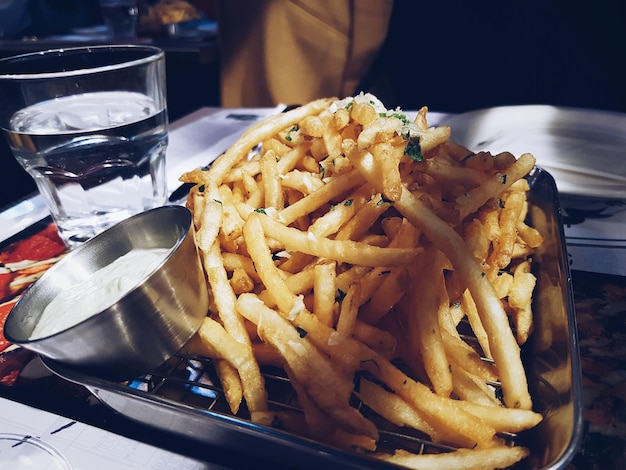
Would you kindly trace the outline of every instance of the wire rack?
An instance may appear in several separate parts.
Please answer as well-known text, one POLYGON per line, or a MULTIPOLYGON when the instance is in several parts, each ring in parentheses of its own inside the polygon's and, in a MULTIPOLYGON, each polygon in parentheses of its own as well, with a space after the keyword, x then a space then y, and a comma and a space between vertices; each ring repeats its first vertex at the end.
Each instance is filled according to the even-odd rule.
MULTIPOLYGON (((250 415, 244 403, 236 415, 231 412, 211 359, 205 357, 177 354, 157 370, 128 382, 126 386, 174 403, 178 403, 199 410, 206 410, 245 421, 250 421, 250 415)), ((427 435, 415 429, 393 425, 379 416, 353 394, 351 400, 351 405, 357 409, 377 426, 380 436, 377 447, 378 451, 391 452, 397 448, 420 454, 447 452, 455 448, 432 442, 427 435)), ((302 413, 296 393, 283 370, 272 366, 262 366, 262 373, 266 385, 270 410, 278 412, 287 411, 302 413)), ((511 445, 515 444, 517 435, 507 433, 498 435, 511 445)), ((497 396, 500 392, 500 383, 491 383, 497 396)), ((272 422, 273 426, 284 431, 279 422, 272 422)))

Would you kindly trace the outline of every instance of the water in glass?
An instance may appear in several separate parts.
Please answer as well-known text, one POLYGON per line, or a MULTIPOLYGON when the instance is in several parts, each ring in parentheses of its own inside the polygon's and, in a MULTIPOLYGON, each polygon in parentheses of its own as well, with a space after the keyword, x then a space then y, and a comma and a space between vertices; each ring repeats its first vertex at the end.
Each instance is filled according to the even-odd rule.
POLYGON ((7 132, 10 144, 17 159, 35 180, 40 192, 47 200, 49 208, 58 208, 51 213, 61 235, 69 245, 82 242, 115 223, 141 211, 164 204, 167 196, 165 181, 165 152, 167 145, 167 115, 165 109, 156 107, 152 99, 140 93, 117 91, 113 92, 98 92, 64 97, 39 103, 20 110, 13 115, 7 132))

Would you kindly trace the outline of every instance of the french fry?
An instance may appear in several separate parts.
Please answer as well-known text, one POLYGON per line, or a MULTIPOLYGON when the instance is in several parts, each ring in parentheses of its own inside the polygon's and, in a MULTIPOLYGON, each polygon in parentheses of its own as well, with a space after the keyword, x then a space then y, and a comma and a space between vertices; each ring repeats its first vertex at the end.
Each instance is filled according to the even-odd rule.
POLYGON ((483 184, 475 188, 470 190, 460 197, 456 201, 460 208, 462 218, 476 211, 490 199, 496 197, 511 186, 516 181, 524 177, 534 167, 536 160, 533 155, 529 153, 525 153, 516 160, 504 171, 496 173, 483 184))
POLYGON ((529 455, 529 449, 517 446, 513 447, 503 446, 494 447, 494 448, 471 451, 464 449, 460 449, 450 453, 431 454, 427 455, 412 454, 406 451, 398 450, 393 456, 385 455, 378 456, 383 460, 399 465, 403 465, 414 469, 447 470, 451 468, 462 470, 493 470, 512 466, 529 455))
MULTIPOLYGON (((206 182, 211 181, 216 185, 220 185, 232 167, 237 163, 244 159, 248 154, 258 143, 270 138, 276 133, 297 123, 307 116, 316 114, 327 108, 333 100, 325 98, 311 102, 305 105, 282 114, 274 116, 264 120, 248 129, 226 152, 211 165, 210 171, 202 173, 208 178, 202 180, 206 182)), ((181 175, 181 181, 185 182, 189 177, 189 182, 196 182, 196 180, 188 174, 181 175)))
MULTIPOLYGON (((228 403, 233 413, 237 413, 244 392, 240 381, 236 371, 246 371, 250 368, 254 369, 255 365, 250 362, 248 353, 242 345, 226 332, 226 330, 217 322, 209 317, 206 317, 198 332, 198 334, 205 347, 209 348, 214 352, 214 356, 219 357, 222 361, 218 371, 228 403), (227 362, 231 369, 225 367, 224 362, 227 362)), ((261 410, 265 410, 268 406, 262 401, 256 409, 261 410)), ((263 391, 259 391, 261 396, 265 395, 263 391)), ((254 407, 255 401, 251 399, 251 402, 254 407)))
POLYGON ((495 398, 495 389, 491 387, 479 377, 472 374, 462 367, 464 366, 451 361, 450 366, 451 375, 453 379, 453 388, 454 394, 462 401, 466 401, 486 405, 495 406, 499 406, 500 402, 495 398))
POLYGON ((525 343, 529 336, 533 328, 532 301, 532 295, 536 282, 536 278, 530 271, 530 262, 527 260, 515 267, 513 275, 513 281, 508 294, 508 303, 514 310, 513 319, 516 329, 516 336, 519 344, 525 343))
POLYGON ((265 200, 264 207, 273 207, 280 211, 284 205, 284 197, 278 170, 277 161, 277 157, 275 153, 271 151, 268 151, 263 154, 262 161, 262 177, 265 200))
POLYGON ((483 405, 462 400, 458 402, 458 406, 469 413, 486 421, 499 432, 517 433, 531 428, 537 425, 543 419, 541 414, 530 410, 517 409, 498 406, 483 405))
MULTIPOLYGON (((242 320, 235 308, 236 296, 229 281, 222 261, 217 240, 205 255, 205 267, 218 312, 226 330, 237 344, 245 360, 237 365, 230 363, 238 369, 240 379, 244 382, 244 395, 249 409, 253 411, 267 409, 267 394, 264 387, 264 381, 257 362, 252 355, 251 342, 242 320)), ((208 335, 201 335, 206 342, 208 335)), ((232 349, 233 345, 226 346, 232 349)), ((214 327, 213 323, 209 324, 214 327)))
POLYGON ((336 262, 330 262, 317 264, 314 268, 314 309, 315 313, 323 324, 330 326, 334 326, 334 309, 336 293, 336 262))
POLYGON ((369 266, 386 266, 390 264, 398 264, 403 265, 412 263, 421 250, 417 248, 382 248, 358 242, 337 240, 326 238, 318 238, 309 232, 305 233, 293 228, 287 227, 269 217, 256 213, 248 217, 248 224, 252 218, 258 218, 266 236, 278 241, 289 251, 303 252, 323 258, 335 259, 340 262, 369 266))
POLYGON ((336 328, 337 332, 343 335, 350 336, 352 335, 357 316, 359 305, 359 299, 361 294, 360 289, 360 284, 355 283, 350 285, 341 303, 341 307, 338 318, 336 328))
POLYGON ((443 437, 438 434, 437 428, 433 427, 423 416, 419 411, 412 407, 398 395, 387 391, 382 387, 362 377, 358 383, 356 390, 357 396, 367 405, 379 414, 391 422, 398 426, 407 426, 421 431, 430 436, 434 442, 443 442, 443 437))
POLYGON ((248 294, 244 294, 238 298, 238 310, 249 320, 256 324, 259 331, 259 335, 264 338, 280 351, 290 369, 307 394, 320 408, 325 410, 338 426, 347 431, 357 434, 362 433, 375 439, 379 436, 375 426, 349 405, 349 398, 353 387, 352 378, 348 377, 323 355, 284 318, 273 310, 263 306, 260 302, 247 302, 248 294), (333 393, 327 392, 333 389, 333 393))
POLYGON ((499 218, 500 234, 494 244, 494 252, 490 263, 500 269, 504 268, 510 264, 514 246, 517 236, 517 232, 516 228, 525 200, 525 195, 517 190, 513 192, 508 192, 503 195, 502 200, 504 206, 500 212, 499 218))
POLYGON ((413 351, 419 349, 425 370, 436 393, 443 396, 449 396, 453 389, 452 377, 438 319, 438 313, 441 300, 438 287, 439 283, 443 283, 443 265, 446 261, 442 254, 436 249, 428 249, 418 260, 418 268, 411 271, 411 278, 413 285, 418 285, 422 279, 430 279, 433 289, 409 289, 398 306, 402 314, 410 336, 413 340, 410 346, 413 351))

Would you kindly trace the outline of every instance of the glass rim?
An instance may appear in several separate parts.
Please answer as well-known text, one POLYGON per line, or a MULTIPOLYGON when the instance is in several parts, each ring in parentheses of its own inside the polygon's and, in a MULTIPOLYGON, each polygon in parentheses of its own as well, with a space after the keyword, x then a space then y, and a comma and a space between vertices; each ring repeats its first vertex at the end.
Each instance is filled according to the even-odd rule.
POLYGON ((0 80, 6 79, 15 80, 31 80, 53 78, 58 78, 94 74, 107 71, 118 70, 159 60, 160 58, 164 57, 164 50, 158 47, 147 45, 132 45, 103 45, 81 46, 65 48, 55 48, 21 54, 3 58, 0 58, 0 80), (144 51, 148 53, 145 57, 141 57, 130 60, 124 60, 122 56, 117 60, 113 60, 111 64, 97 66, 92 68, 79 67, 66 70, 61 70, 49 72, 2 73, 2 68, 4 64, 15 62, 27 59, 39 59, 55 55, 59 55, 70 53, 86 52, 91 53, 122 51, 144 51))

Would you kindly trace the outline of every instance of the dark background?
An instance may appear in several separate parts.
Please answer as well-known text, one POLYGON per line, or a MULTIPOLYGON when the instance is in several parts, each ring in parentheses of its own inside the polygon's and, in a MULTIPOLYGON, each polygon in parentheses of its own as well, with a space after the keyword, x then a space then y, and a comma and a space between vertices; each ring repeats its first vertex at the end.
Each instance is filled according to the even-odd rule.
POLYGON ((413 110, 425 104, 433 111, 461 112, 500 105, 544 104, 601 109, 626 112, 626 19, 624 4, 618 0, 596 0, 589 2, 574 2, 566 0, 453 1, 432 1, 396 0, 387 42, 373 77, 375 81, 388 80, 380 88, 385 104, 413 110))
MULTIPOLYGON (((416 109, 425 105, 432 111, 461 112, 502 105, 547 104, 626 112, 626 34, 624 9, 620 0, 596 0, 592 2, 572 2, 564 0, 440 1, 396 0, 387 41, 370 74, 364 80, 361 88, 376 93, 389 108, 416 109)), ((168 60, 168 97, 170 120, 175 120, 201 106, 219 106, 217 79, 219 63, 180 66, 172 53, 168 60)), ((0 143, 0 208, 35 191, 34 183, 12 158, 4 139, 0 143)))

